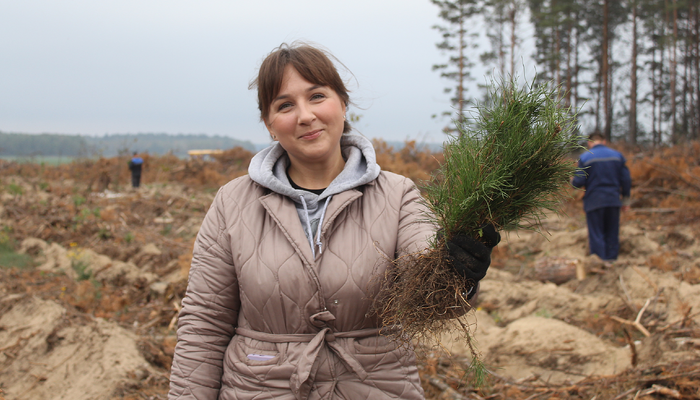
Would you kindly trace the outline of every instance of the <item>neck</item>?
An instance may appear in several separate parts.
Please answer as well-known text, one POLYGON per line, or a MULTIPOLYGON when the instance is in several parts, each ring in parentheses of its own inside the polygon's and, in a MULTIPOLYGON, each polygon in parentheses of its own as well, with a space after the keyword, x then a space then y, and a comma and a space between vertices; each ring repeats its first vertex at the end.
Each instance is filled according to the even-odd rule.
POLYGON ((291 161, 288 171, 289 177, 298 185, 307 189, 326 189, 334 179, 342 172, 345 165, 345 161, 340 154, 327 162, 316 164, 311 164, 291 161))

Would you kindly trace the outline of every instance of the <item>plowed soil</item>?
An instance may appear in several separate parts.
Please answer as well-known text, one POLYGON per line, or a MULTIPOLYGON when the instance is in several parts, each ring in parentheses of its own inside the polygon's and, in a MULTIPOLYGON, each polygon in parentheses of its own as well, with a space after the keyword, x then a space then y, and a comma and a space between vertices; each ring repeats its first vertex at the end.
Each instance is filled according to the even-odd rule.
MULTIPOLYGON (((192 245, 202 219, 220 184, 244 173, 251 154, 236 149, 214 160, 178 160, 173 157, 147 157, 142 188, 130 189, 125 158, 84 161, 57 167, 0 163, 0 399, 166 399, 169 370, 176 338, 177 315, 185 289, 192 245)), ((587 254, 587 234, 580 192, 571 190, 570 200, 562 205, 561 213, 544 220, 541 232, 524 231, 508 232, 494 251, 491 270, 482 282, 478 308, 468 316, 477 349, 489 372, 486 384, 476 387, 466 370, 471 361, 464 339, 457 334, 444 336, 440 346, 420 346, 419 363, 427 399, 700 399, 700 169, 696 155, 700 153, 700 144, 644 152, 625 148, 634 182, 632 209, 622 215, 621 256, 611 264, 587 254)), ((379 153, 385 169, 405 169, 407 160, 435 160, 418 152, 396 155, 386 148, 379 153)), ((429 175, 432 165, 422 170, 414 168, 416 180, 429 175)))

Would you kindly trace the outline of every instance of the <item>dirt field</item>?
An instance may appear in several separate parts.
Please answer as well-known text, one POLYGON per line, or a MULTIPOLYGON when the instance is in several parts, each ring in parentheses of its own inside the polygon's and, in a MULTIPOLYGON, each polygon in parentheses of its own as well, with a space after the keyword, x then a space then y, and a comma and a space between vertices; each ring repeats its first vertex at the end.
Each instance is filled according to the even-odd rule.
MULTIPOLYGON (((245 172, 249 154, 235 153, 212 162, 149 158, 143 187, 138 192, 128 187, 125 160, 115 159, 50 168, 3 163, 0 167, 0 399, 165 399, 180 301, 184 294, 192 244, 204 214, 220 184, 245 172)), ((526 231, 508 232, 494 252, 492 267, 482 284, 479 307, 469 318, 479 351, 490 372, 486 386, 474 387, 464 372, 470 361, 463 337, 444 337, 442 351, 434 347, 421 349, 419 362, 428 399, 700 399, 700 168, 697 163, 700 146, 696 145, 628 156, 634 181, 632 210, 622 216, 621 255, 615 263, 604 263, 587 253, 587 236, 579 193, 572 191, 572 200, 562 205, 562 213, 545 219, 543 234, 526 231)))

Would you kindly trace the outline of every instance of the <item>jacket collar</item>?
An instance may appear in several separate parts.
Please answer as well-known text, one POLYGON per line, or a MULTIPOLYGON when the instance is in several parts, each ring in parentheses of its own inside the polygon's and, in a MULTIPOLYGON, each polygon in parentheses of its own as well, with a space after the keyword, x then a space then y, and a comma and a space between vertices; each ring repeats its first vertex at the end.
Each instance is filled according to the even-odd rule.
MULTIPOLYGON (((302 258, 305 264, 310 265, 314 265, 314 259, 308 239, 304 233, 305 229, 302 225, 297 213, 295 204, 288 196, 281 196, 273 192, 259 198, 260 202, 302 258)), ((362 191, 355 189, 350 189, 334 195, 328 206, 321 230, 321 235, 325 236, 329 227, 333 224, 338 215, 357 199, 363 195, 362 191)))

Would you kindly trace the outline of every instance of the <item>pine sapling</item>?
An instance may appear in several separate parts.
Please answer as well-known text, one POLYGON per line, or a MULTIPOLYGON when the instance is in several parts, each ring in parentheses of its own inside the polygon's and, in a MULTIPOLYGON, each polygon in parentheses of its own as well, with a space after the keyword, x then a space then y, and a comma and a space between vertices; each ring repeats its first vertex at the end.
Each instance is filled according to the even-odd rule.
POLYGON ((425 203, 431 214, 427 216, 439 229, 428 250, 395 260, 378 298, 378 312, 385 326, 399 328, 401 340, 439 339, 443 333, 453 332, 456 325, 465 335, 473 356, 474 375, 483 377, 484 370, 469 332, 469 324, 462 318, 470 308, 466 293, 475 282, 468 282, 455 272, 447 260, 446 241, 457 234, 468 235, 478 240, 483 234, 482 228, 488 223, 500 230, 530 229, 538 231, 541 226, 540 220, 548 212, 557 212, 566 192, 564 188, 576 170, 576 164, 567 157, 571 152, 580 148, 575 113, 562 105, 558 87, 534 84, 519 88, 514 80, 503 80, 491 84, 488 103, 476 106, 473 120, 457 121, 458 133, 444 145, 444 161, 432 178, 424 187, 425 203))

